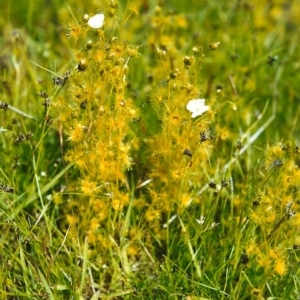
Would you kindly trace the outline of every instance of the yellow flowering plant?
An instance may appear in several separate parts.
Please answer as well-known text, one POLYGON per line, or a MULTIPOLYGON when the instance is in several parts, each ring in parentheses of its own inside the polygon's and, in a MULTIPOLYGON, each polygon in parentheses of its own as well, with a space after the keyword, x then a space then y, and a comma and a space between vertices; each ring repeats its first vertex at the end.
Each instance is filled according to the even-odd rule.
POLYGON ((67 3, 54 0, 51 7, 43 0, 44 9, 35 3, 14 5, 10 0, 3 5, 6 15, 0 22, 3 26, 2 49, 0 54, 1 76, 3 88, 0 101, 1 175, 0 182, 2 244, 0 278, 0 298, 57 299, 255 299, 299 299, 299 226, 300 222, 299 191, 300 174, 298 82, 298 8, 295 2, 284 3, 276 0, 271 3, 260 1, 225 2, 215 1, 123 1, 109 0, 80 3, 76 0, 67 3), (25 26, 26 30, 16 30, 17 26, 25 26))

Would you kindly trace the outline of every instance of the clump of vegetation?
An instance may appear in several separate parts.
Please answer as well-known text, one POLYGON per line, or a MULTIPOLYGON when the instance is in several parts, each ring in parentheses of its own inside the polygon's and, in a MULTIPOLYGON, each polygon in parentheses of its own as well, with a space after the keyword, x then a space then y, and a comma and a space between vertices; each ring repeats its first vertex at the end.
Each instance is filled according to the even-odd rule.
POLYGON ((295 75, 299 71, 298 44, 299 36, 296 4, 279 1, 265 4, 261 1, 226 3, 211 1, 201 5, 196 1, 177 3, 108 0, 85 7, 74 0, 67 5, 57 2, 41 19, 38 6, 16 8, 9 0, 6 4, 7 17, 1 40, 3 47, 0 55, 2 87, 1 112, 1 227, 3 234, 1 245, 1 297, 11 299, 170 299, 299 299, 299 283, 300 209, 299 194, 300 175, 298 82, 295 75), (27 30, 17 29, 11 16, 19 16, 20 25, 27 30), (28 12, 22 20, 21 8, 28 12))

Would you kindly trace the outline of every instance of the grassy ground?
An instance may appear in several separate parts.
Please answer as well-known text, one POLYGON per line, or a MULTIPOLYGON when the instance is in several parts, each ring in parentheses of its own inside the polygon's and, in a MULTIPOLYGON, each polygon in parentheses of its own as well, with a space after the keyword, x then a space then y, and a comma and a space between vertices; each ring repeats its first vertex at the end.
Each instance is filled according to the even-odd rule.
POLYGON ((0 64, 1 87, 0 110, 0 223, 2 235, 0 241, 0 299, 183 299, 190 300, 235 299, 300 299, 300 233, 300 170, 299 25, 300 1, 175 1, 76 1, 0 1, 2 10, 0 64), (194 118, 186 108, 188 101, 203 98, 210 109, 194 118), (87 22, 96 12, 105 14, 105 25, 98 29, 91 28, 87 22))

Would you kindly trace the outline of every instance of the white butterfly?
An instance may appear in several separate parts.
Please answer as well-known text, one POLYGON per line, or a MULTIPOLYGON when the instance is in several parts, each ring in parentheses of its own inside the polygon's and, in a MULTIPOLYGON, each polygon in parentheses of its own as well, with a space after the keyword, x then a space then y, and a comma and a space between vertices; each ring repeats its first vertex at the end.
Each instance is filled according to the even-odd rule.
POLYGON ((195 100, 191 100, 187 103, 186 108, 188 111, 192 112, 192 116, 190 117, 194 118, 200 115, 201 115, 209 109, 209 106, 206 106, 205 103, 205 99, 193 99, 195 100))
POLYGON ((91 28, 98 29, 102 27, 104 23, 104 18, 105 18, 104 14, 100 13, 102 14, 97 14, 89 18, 88 22, 87 23, 91 28))

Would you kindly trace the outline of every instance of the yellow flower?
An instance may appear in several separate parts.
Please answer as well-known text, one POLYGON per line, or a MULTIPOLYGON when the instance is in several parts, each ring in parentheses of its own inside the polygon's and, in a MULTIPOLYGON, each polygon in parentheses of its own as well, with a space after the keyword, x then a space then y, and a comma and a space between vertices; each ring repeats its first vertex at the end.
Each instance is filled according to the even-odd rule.
POLYGON ((81 189, 84 194, 88 194, 92 192, 96 187, 96 183, 94 182, 92 182, 88 180, 83 180, 81 184, 81 189))
POLYGON ((80 123, 76 123, 72 126, 73 128, 69 131, 68 135, 69 134, 68 140, 75 143, 81 141, 81 140, 83 136, 83 127, 80 123))
POLYGON ((287 267, 285 261, 282 259, 278 259, 275 263, 274 270, 276 273, 282 276, 283 275, 287 272, 287 267))

